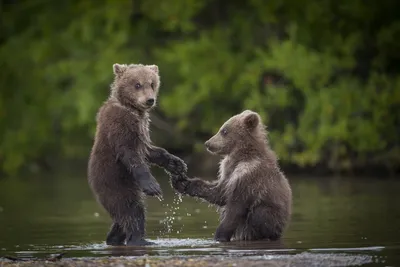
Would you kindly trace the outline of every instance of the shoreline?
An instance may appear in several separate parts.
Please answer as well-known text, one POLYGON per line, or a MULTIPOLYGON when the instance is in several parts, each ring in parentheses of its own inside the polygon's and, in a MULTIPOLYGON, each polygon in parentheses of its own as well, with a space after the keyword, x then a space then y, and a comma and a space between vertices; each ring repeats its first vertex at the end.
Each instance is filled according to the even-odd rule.
MULTIPOLYGON (((287 176, 304 176, 327 177, 343 177, 366 178, 374 178, 378 177, 382 179, 400 178, 400 166, 396 166, 392 168, 388 168, 388 166, 376 164, 372 164, 355 166, 344 169, 337 168, 337 169, 330 168, 327 164, 318 164, 314 166, 301 166, 291 163, 279 161, 280 168, 287 176)), ((187 173, 200 174, 217 173, 221 157, 204 152, 198 152, 187 155, 178 155, 188 164, 189 172, 187 173), (201 165, 197 165, 200 161, 201 165)))
POLYGON ((374 262, 373 256, 358 254, 345 254, 341 253, 337 254, 313 253, 305 252, 293 255, 287 254, 273 254, 253 256, 218 256, 214 255, 202 256, 140 256, 123 256, 119 257, 113 256, 91 257, 69 258, 61 258, 61 254, 53 257, 41 259, 31 259, 27 260, 23 259, 5 260, 0 257, 0 267, 22 267, 26 266, 41 267, 92 267, 101 266, 122 267, 126 266, 139 267, 167 267, 172 266, 195 267, 205 266, 216 267, 224 266, 241 267, 258 267, 265 266, 278 267, 297 266, 301 267, 312 266, 360 266, 374 262))
MULTIPOLYGON (((365 178, 378 178, 383 179, 400 178, 400 166, 394 166, 391 168, 382 164, 357 165, 347 169, 341 168, 331 168, 326 164, 318 164, 314 166, 301 166, 291 163, 286 162, 279 160, 280 169, 288 176, 304 176, 327 177, 342 177, 365 178)), ((35 175, 41 173, 48 173, 50 174, 59 171, 70 171, 72 165, 76 171, 81 173, 85 172, 87 165, 87 161, 83 160, 86 158, 73 159, 63 158, 56 158, 54 161, 43 164, 32 162, 26 165, 20 170, 17 172, 19 176, 28 175, 35 175)), ((221 158, 218 156, 210 154, 206 152, 194 152, 190 154, 184 153, 175 153, 175 155, 180 157, 188 164, 188 174, 196 176, 203 175, 213 175, 217 173, 219 164, 221 158)), ((15 175, 8 175, 0 170, 0 179, 4 177, 11 177, 15 175)))

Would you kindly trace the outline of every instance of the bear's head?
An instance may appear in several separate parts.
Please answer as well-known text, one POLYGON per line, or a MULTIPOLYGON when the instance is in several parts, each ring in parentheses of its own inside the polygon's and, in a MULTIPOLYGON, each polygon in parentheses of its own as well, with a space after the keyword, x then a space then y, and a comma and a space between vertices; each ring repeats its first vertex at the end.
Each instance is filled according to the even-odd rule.
POLYGON ((132 64, 128 65, 124 64, 113 64, 114 82, 112 86, 112 93, 118 100, 124 106, 141 110, 148 110, 154 107, 156 104, 160 83, 159 71, 157 65, 152 65, 132 64))
POLYGON ((205 145, 208 151, 214 154, 225 156, 242 149, 246 149, 250 147, 256 147, 261 144, 266 142, 266 131, 264 126, 258 113, 248 110, 243 111, 243 112, 232 117, 223 124, 218 132, 206 142, 205 145))

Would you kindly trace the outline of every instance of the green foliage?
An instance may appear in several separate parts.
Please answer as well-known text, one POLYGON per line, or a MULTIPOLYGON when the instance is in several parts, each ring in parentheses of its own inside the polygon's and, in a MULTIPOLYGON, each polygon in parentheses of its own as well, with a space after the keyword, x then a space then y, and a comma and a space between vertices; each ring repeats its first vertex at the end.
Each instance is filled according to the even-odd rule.
POLYGON ((252 0, 247 2, 237 1, 175 0, 155 1, 121 0, 77 1, 2 1, 0 52, 0 159, 4 171, 12 173, 27 163, 49 154, 85 158, 90 148, 95 126, 95 113, 108 94, 112 76, 112 64, 135 62, 159 64, 162 81, 159 110, 170 119, 176 121, 176 127, 187 136, 194 147, 207 134, 212 135, 227 118, 245 109, 253 109, 261 114, 270 132, 271 143, 283 162, 296 164, 302 166, 320 164, 339 169, 372 164, 398 166, 400 162, 400 79, 399 75, 400 49, 400 21, 396 12, 400 6, 396 1, 365 2, 360 0, 350 1, 268 1, 252 0), (268 82, 271 73, 275 78, 268 82))

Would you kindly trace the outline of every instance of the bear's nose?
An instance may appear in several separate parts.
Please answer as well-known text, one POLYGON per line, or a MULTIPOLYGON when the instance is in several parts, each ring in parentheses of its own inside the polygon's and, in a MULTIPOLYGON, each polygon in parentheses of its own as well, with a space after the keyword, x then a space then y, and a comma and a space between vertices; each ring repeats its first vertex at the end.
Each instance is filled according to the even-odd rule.
POLYGON ((209 141, 206 141, 204 144, 206 148, 209 148, 210 146, 209 141))
POLYGON ((152 97, 150 100, 149 98, 146 102, 147 107, 148 106, 152 106, 154 103, 155 101, 152 97))

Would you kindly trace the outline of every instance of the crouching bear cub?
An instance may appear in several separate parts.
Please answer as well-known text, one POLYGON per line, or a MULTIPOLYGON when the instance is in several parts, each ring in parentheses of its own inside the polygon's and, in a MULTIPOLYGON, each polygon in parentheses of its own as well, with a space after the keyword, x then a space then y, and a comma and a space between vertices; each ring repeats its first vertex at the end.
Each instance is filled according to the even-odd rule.
POLYGON ((164 149, 152 145, 149 133, 149 112, 155 105, 160 83, 157 65, 144 65, 138 64, 126 65, 114 64, 113 68, 115 76, 111 89, 110 97, 99 110, 97 116, 97 128, 93 147, 91 151, 88 167, 88 182, 97 200, 111 216, 113 223, 106 239, 107 245, 141 245, 152 244, 144 239, 145 233, 145 211, 143 199, 145 194, 151 196, 162 196, 161 187, 150 172, 149 163, 157 165, 172 173, 185 173, 187 168, 185 163, 179 158, 169 153, 164 149))
POLYGON ((224 123, 219 132, 204 144, 209 152, 223 156, 219 171, 219 179, 212 182, 205 181, 197 178, 190 179, 184 174, 171 174, 171 184, 180 193, 204 199, 210 203, 219 206, 220 216, 220 223, 215 234, 215 240, 227 243, 232 238, 236 240, 259 240, 263 239, 276 240, 281 237, 291 215, 292 194, 290 185, 279 167, 277 157, 268 144, 267 133, 259 115, 251 111, 247 110, 235 116, 224 123))

